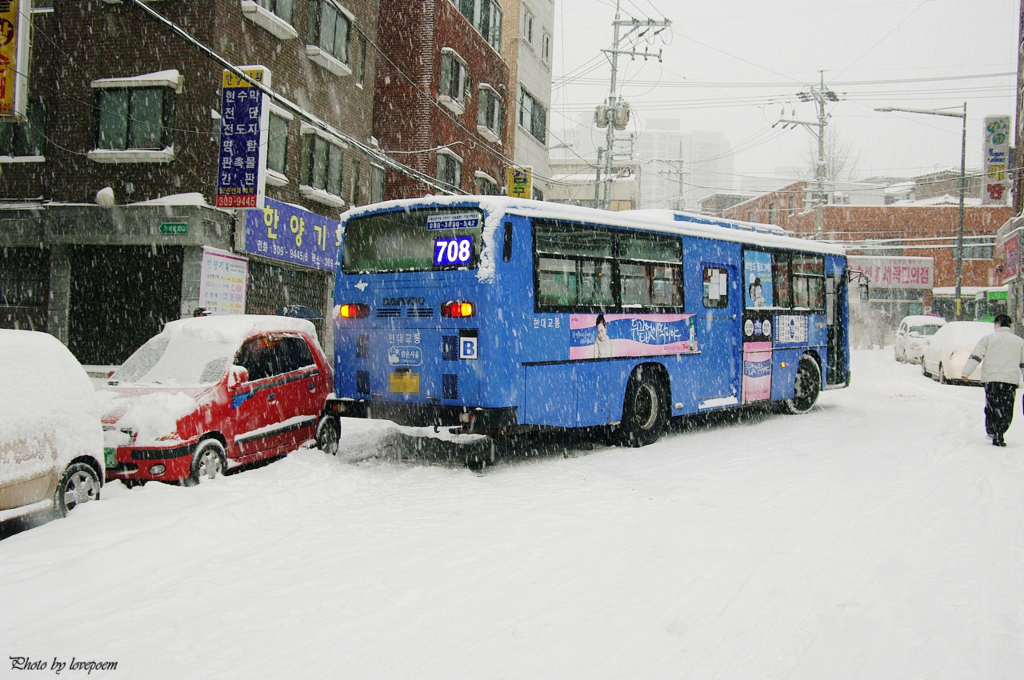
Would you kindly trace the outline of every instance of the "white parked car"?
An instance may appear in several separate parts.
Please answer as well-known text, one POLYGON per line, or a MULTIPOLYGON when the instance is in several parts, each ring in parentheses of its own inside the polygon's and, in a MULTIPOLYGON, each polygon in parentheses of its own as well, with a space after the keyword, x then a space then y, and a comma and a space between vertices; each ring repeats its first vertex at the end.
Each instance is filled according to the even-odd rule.
POLYGON ((912 315, 904 318, 900 323, 896 332, 894 347, 894 353, 896 361, 911 363, 921 363, 926 339, 934 335, 947 322, 942 317, 923 315, 912 315))
MULTIPOLYGON (((954 321, 946 324, 930 337, 924 349, 922 367, 924 375, 935 378, 944 383, 961 380, 962 370, 977 342, 986 335, 994 332, 994 325, 989 322, 965 321, 954 321)), ((981 364, 968 378, 973 382, 980 382, 981 364)))
POLYGON ((51 335, 34 331, 0 330, 0 521, 52 510, 62 516, 79 504, 98 499, 104 479, 103 434, 93 387, 89 377, 69 350, 51 335))

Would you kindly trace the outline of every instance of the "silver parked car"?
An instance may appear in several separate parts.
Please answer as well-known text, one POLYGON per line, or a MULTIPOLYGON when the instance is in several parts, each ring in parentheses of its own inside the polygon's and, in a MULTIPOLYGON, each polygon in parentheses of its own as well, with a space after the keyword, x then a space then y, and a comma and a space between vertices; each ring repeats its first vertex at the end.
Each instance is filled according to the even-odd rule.
POLYGON ((942 317, 926 315, 912 315, 904 318, 897 328, 894 345, 894 353, 896 361, 911 363, 920 363, 928 338, 934 335, 947 322, 942 317))
MULTIPOLYGON (((925 376, 936 378, 942 383, 953 382, 960 382, 963 369, 973 349, 981 338, 993 332, 993 324, 989 322, 965 321, 953 321, 942 326, 928 341, 925 347, 922 362, 922 370, 925 376)), ((971 382, 981 382, 981 365, 968 377, 971 382)))
POLYGON ((104 478, 103 434, 91 381, 77 360, 65 346, 50 334, 21 330, 0 330, 0 522, 52 510, 62 516, 78 504, 99 499, 104 478))

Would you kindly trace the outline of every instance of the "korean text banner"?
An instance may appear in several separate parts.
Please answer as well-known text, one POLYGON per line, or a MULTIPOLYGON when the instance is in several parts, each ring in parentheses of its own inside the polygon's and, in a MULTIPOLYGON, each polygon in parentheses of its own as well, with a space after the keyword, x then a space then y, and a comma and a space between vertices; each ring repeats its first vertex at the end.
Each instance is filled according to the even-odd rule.
POLYGON ((340 222, 298 207, 267 198, 263 209, 251 209, 246 212, 246 251, 257 255, 333 272, 337 266, 340 241, 340 222))
POLYGON ((30 22, 25 19, 31 7, 31 0, 0 0, 0 117, 13 117, 24 118, 26 112, 27 90, 28 54, 30 22))
POLYGON ((267 83, 268 73, 263 69, 250 69, 243 71, 253 82, 235 76, 232 72, 225 70, 223 75, 220 138, 216 206, 224 208, 253 208, 261 206, 260 199, 263 193, 268 138, 269 108, 265 101, 265 96, 252 82, 267 83))
POLYGON ((984 134, 982 186, 982 204, 1005 204, 1008 197, 1010 137, 1011 128, 1009 116, 992 116, 984 118, 984 134))

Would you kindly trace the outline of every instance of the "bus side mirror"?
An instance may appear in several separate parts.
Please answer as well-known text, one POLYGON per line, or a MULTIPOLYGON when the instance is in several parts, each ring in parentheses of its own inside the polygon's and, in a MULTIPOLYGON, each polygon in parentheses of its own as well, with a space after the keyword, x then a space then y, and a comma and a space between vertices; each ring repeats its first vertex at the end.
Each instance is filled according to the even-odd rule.
POLYGON ((512 254, 512 222, 506 222, 504 226, 504 236, 502 256, 503 261, 507 262, 510 261, 512 254))
POLYGON ((859 296, 860 300, 865 302, 869 301, 869 283, 866 281, 862 281, 858 283, 859 291, 859 296))

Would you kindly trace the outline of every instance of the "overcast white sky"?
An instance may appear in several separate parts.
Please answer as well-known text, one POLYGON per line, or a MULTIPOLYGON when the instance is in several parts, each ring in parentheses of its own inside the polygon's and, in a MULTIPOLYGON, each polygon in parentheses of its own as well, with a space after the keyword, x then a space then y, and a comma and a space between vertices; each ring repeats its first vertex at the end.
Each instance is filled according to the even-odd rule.
MULTIPOLYGON (((669 18, 673 25, 648 45, 652 53, 663 48, 663 63, 620 57, 621 94, 634 106, 630 131, 640 131, 650 118, 679 118, 681 131, 722 131, 735 150, 736 175, 775 176, 778 168, 802 166, 813 136, 805 128, 771 129, 783 105, 801 120, 815 120, 814 104, 800 102, 796 94, 818 80, 822 68, 826 84, 842 98, 830 107, 830 126, 860 155, 855 174, 909 176, 939 168, 959 168, 961 121, 954 118, 873 112, 874 107, 891 106, 933 109, 968 105, 967 167, 980 167, 982 119, 988 115, 1014 115, 1014 81, 1016 72, 1019 8, 1018 0, 800 0, 621 0, 621 18, 669 18)), ((599 50, 611 46, 615 0, 555 0, 554 92, 549 127, 557 134, 608 95, 610 66, 599 50)))

